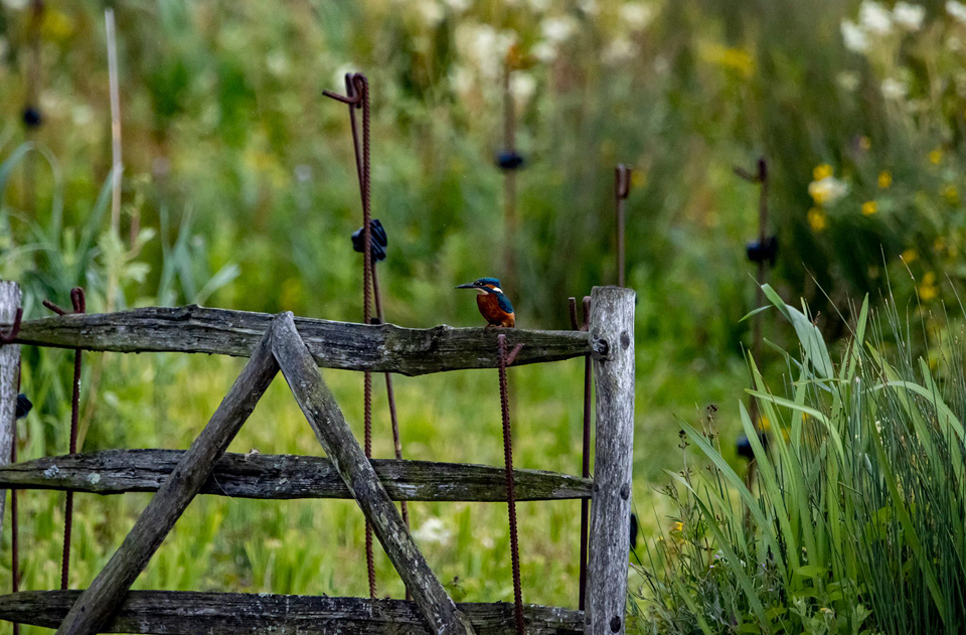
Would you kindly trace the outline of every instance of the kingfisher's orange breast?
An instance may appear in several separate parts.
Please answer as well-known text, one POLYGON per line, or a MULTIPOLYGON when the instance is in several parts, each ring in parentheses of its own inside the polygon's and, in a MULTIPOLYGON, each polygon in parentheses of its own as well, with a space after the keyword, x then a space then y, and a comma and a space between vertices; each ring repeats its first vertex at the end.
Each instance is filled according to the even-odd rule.
POLYGON ((487 293, 486 295, 477 295, 477 301, 480 312, 489 324, 504 327, 514 327, 515 323, 515 317, 514 313, 507 313, 500 308, 498 299, 495 295, 487 293))

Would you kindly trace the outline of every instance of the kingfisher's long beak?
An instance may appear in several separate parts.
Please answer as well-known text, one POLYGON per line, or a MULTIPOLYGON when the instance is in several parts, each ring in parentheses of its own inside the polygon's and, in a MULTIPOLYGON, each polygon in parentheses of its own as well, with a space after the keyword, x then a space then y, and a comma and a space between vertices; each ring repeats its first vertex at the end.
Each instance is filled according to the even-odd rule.
POLYGON ((454 288, 459 289, 476 289, 477 287, 475 283, 465 283, 454 288))

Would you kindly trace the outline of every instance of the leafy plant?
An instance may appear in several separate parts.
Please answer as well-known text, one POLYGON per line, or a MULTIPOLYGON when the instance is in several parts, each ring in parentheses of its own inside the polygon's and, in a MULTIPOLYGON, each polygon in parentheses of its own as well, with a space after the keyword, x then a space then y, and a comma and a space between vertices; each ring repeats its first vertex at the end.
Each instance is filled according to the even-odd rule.
POLYGON ((766 295, 797 331, 799 355, 784 353, 788 366, 783 396, 771 391, 751 359, 754 389, 750 391, 761 407, 764 436, 758 434, 743 404, 738 405, 742 423, 753 450, 757 477, 753 487, 722 457, 711 411, 701 427, 683 424, 680 443, 686 465, 664 490, 679 510, 672 530, 652 544, 639 599, 645 609, 639 620, 644 632, 863 634, 884 633, 960 633, 966 626, 966 482, 964 478, 966 383, 964 379, 962 326, 955 327, 958 337, 945 333, 933 346, 934 364, 914 353, 913 336, 891 301, 881 312, 871 311, 866 297, 836 364, 804 305, 801 310, 786 304, 767 286, 766 295), (687 449, 693 445, 708 464, 698 468, 687 449))

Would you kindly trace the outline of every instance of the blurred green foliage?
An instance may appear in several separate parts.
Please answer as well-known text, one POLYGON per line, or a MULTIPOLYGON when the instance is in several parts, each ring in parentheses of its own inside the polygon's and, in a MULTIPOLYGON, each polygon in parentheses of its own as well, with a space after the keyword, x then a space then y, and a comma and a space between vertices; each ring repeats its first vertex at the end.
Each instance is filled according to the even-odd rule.
MULTIPOLYGON (((348 237, 362 222, 345 106, 321 97, 322 89, 342 90, 345 71, 364 71, 372 85, 373 211, 389 231, 389 258, 378 266, 388 320, 410 326, 479 324, 474 302, 451 287, 488 274, 506 280, 521 327, 567 328, 566 298, 614 280, 613 165, 620 161, 636 168, 627 211, 627 281, 639 292, 636 494, 649 533, 650 483, 669 463, 678 425, 672 419, 739 393, 747 378, 741 351, 747 340, 755 289, 743 245, 757 234, 757 189, 732 173, 767 157, 772 225, 781 245, 772 283, 786 297, 805 296, 825 334, 834 340, 845 321, 826 317, 868 291, 875 302, 888 279, 900 308, 919 295, 926 323, 966 272, 961 262, 966 228, 959 168, 966 109, 966 25, 960 3, 791 2, 719 0, 412 0, 248 2, 167 0, 82 3, 48 0, 36 19, 32 0, 0 0, 0 276, 25 283, 27 317, 39 317, 44 296, 64 303, 72 285, 86 287, 91 311, 140 305, 190 303, 350 320, 361 317, 361 271, 348 237), (528 163, 518 175, 517 271, 506 271, 501 175, 492 162, 503 141, 503 71, 509 65, 516 102, 517 142, 528 163), (111 121, 103 11, 116 11, 123 139, 122 222, 118 234, 110 230, 111 121), (32 91, 44 124, 30 131, 21 122, 32 91)), ((184 446, 213 408, 220 391, 193 377, 229 382, 235 366, 155 356, 130 362, 114 356, 89 367, 84 387, 104 396, 94 407, 86 394, 87 448, 120 447, 132 442, 184 446)), ((202 580, 178 578, 205 547, 190 540, 205 529, 193 526, 178 539, 170 577, 149 577, 150 583, 182 588, 222 584, 267 590, 319 590, 304 582, 334 556, 316 543, 273 551, 265 545, 222 558, 224 576, 202 580), (282 557, 291 560, 283 589, 269 583, 282 557)), ((575 366, 558 365, 521 374, 519 403, 525 427, 528 405, 543 418, 542 435, 520 432, 526 467, 576 466, 580 380, 575 366)), ((467 389, 462 378, 435 378, 430 391, 414 385, 401 410, 426 411, 402 430, 406 447, 433 448, 424 458, 499 462, 499 456, 461 457, 455 444, 467 428, 484 430, 489 443, 494 414, 439 395, 467 389)), ((24 349, 37 408, 27 421, 22 457, 63 451, 68 356, 24 349)), ((524 556, 525 571, 554 603, 569 601, 575 577, 573 516, 534 507, 523 544, 538 544, 554 526, 545 549, 524 556), (551 589, 539 567, 548 561, 561 568, 551 589)), ((467 599, 494 599, 489 583, 508 580, 500 549, 474 553, 474 569, 461 559, 471 535, 468 512, 460 518, 460 548, 440 549, 439 568, 459 578, 467 599)), ((124 528, 107 526, 108 506, 91 505, 88 573, 108 554, 124 528)), ((205 507, 278 533, 286 524, 271 508, 205 501, 205 507)), ((338 539, 347 552, 358 548, 359 520, 346 506, 338 539)), ((312 528, 327 517, 305 505, 293 527, 312 528)), ((304 435, 296 413, 274 431, 281 437, 304 435)), ((740 428, 738 413, 728 408, 717 421, 728 434, 740 428)), ((765 322, 767 338, 790 344, 788 329, 765 322)), ((478 526, 499 537, 501 515, 494 510, 478 526)), ((58 512, 46 498, 36 517, 54 521, 58 512)), ((38 589, 52 587, 33 567, 28 575, 38 589)), ((342 591, 362 588, 362 577, 350 573, 342 591)), ((359 401, 358 385, 350 384, 344 402, 359 401)), ((48 537, 39 520, 36 543, 48 537)), ((478 379, 481 393, 496 388, 478 379)))

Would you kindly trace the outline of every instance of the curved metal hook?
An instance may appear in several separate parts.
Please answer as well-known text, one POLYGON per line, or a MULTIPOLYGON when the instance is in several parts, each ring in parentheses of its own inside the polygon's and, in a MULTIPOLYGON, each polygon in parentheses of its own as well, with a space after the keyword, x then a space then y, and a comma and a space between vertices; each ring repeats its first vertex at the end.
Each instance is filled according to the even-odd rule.
POLYGON ((79 287, 75 287, 70 292, 74 313, 80 314, 81 313, 86 313, 86 297, 83 288, 79 287))
POLYGON ((357 108, 361 108, 365 93, 368 89, 368 82, 366 77, 361 73, 346 73, 345 78, 346 89, 347 95, 344 96, 332 91, 327 90, 323 90, 323 95, 343 103, 357 108))
POLYGON ((629 196, 630 190, 630 184, 632 168, 631 168, 624 164, 617 164, 615 171, 616 178, 615 181, 615 194, 620 199, 625 199, 629 196))

